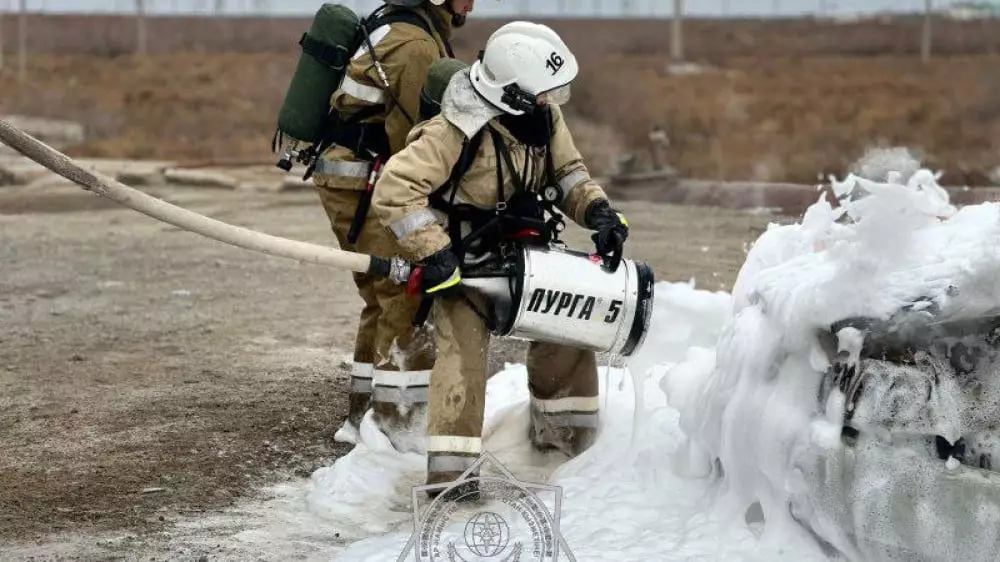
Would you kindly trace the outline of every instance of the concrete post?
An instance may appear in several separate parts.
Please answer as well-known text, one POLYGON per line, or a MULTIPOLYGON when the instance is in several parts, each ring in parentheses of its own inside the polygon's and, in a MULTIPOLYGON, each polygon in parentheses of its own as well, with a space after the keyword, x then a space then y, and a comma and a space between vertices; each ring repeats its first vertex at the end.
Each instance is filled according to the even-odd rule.
POLYGON ((683 48, 682 26, 683 12, 683 0, 673 0, 674 11, 672 19, 671 42, 671 58, 676 62, 682 61, 684 57, 683 48))

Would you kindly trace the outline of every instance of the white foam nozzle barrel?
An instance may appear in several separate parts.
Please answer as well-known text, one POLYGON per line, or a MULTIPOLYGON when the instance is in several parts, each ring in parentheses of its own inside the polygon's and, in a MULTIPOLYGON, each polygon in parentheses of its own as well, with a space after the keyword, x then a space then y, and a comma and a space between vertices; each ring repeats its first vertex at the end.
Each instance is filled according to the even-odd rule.
POLYGON ((525 248, 517 258, 517 273, 509 277, 483 277, 463 280, 463 286, 481 302, 485 300, 495 324, 496 335, 553 343, 628 357, 637 352, 645 341, 653 305, 654 277, 652 269, 644 262, 623 259, 616 272, 609 272, 602 268, 600 258, 583 253, 556 248, 525 248))

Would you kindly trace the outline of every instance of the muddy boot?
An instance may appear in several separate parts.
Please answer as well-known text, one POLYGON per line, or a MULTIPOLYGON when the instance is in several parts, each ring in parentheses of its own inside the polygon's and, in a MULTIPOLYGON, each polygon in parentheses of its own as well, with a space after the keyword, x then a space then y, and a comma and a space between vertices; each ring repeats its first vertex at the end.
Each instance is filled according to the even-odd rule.
POLYGON ((530 440, 534 449, 541 452, 561 451, 570 458, 575 457, 587 450, 596 441, 597 429, 591 428, 558 427, 560 428, 546 428, 538 430, 532 428, 530 435, 530 440))
POLYGON ((349 396, 349 409, 347 418, 334 436, 334 441, 356 444, 359 439, 359 430, 362 419, 371 405, 373 368, 371 364, 361 363, 355 363, 351 374, 349 396))
POLYGON ((343 424, 334 435, 334 440, 338 442, 357 444, 359 438, 359 430, 361 421, 371 404, 371 393, 352 392, 349 396, 349 410, 348 415, 343 424))
POLYGON ((422 402, 400 405, 389 402, 372 402, 373 420, 379 429, 389 440, 398 452, 414 452, 422 454, 426 451, 427 402, 422 402))
MULTIPOLYGON (((470 473, 466 480, 455 486, 449 489, 444 487, 426 491, 428 498, 432 500, 441 496, 442 501, 451 501, 459 503, 474 502, 479 501, 480 495, 478 480, 473 479, 478 477, 478 472, 470 473)), ((454 482, 461 478, 462 472, 429 472, 426 481, 427 485, 440 484, 444 484, 454 482)))
POLYGON ((571 458, 579 455, 589 448, 595 442, 597 435, 597 427, 577 427, 553 424, 551 419, 535 410, 532 414, 532 423, 529 432, 529 438, 533 447, 540 452, 546 452, 557 450, 562 452, 571 458))

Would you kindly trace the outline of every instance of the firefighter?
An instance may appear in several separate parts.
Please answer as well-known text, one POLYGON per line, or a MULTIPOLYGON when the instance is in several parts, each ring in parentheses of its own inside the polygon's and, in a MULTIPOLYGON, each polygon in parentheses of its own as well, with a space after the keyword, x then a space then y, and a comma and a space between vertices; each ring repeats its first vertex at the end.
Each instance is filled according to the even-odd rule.
MULTIPOLYGON (((431 311, 437 357, 430 379, 427 449, 427 484, 455 481, 479 456, 485 401, 487 348, 490 334, 482 316, 462 294, 459 285, 463 274, 498 256, 502 243, 547 244, 554 233, 524 227, 519 222, 541 217, 539 194, 556 194, 552 207, 590 230, 600 257, 620 257, 629 229, 624 217, 612 208, 604 191, 591 177, 571 136, 559 106, 569 100, 569 85, 578 73, 577 61, 558 35, 545 25, 515 21, 496 30, 473 66, 455 73, 444 94, 440 114, 413 128, 406 147, 390 159, 377 184, 372 208, 397 239, 404 256, 419 265, 419 287, 425 297, 433 297, 431 311), (483 224, 505 224, 480 235, 483 224)), ((526 361, 529 378, 532 444, 539 449, 558 449, 573 457, 591 445, 598 427, 598 384, 595 353, 555 344, 532 342, 526 361)))
MULTIPOLYGON (((398 254, 393 237, 362 204, 373 169, 403 147, 407 134, 419 119, 420 93, 430 64, 442 58, 454 56, 450 45, 453 29, 463 26, 467 15, 473 10, 474 0, 386 0, 385 15, 404 10, 415 12, 423 21, 398 21, 376 28, 352 58, 340 88, 332 95, 331 106, 343 117, 360 123, 356 142, 339 142, 320 157, 313 175, 314 185, 341 248, 376 255, 398 254), (361 227, 356 241, 350 241, 347 234, 356 215, 361 227), (374 66, 371 49, 381 68, 374 66)), ((422 439, 425 421, 428 378, 434 359, 434 347, 428 336, 410 325, 417 304, 404 296, 404 288, 388 281, 357 273, 353 278, 363 303, 356 335, 349 395, 349 414, 334 440, 356 442, 359 424, 370 406, 376 423, 395 445, 405 450, 404 436, 418 433, 422 439)))

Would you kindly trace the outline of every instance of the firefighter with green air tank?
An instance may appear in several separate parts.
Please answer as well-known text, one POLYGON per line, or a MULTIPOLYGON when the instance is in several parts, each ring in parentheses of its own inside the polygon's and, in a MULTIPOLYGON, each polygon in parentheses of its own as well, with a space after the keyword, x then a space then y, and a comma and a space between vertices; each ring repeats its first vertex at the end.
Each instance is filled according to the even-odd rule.
MULTIPOLYGON (((278 165, 289 171, 293 157, 307 165, 306 178, 310 176, 341 248, 381 257, 400 254, 395 240, 368 209, 374 184, 385 161, 402 148, 411 129, 420 119, 421 93, 430 65, 440 59, 454 57, 450 42, 455 29, 462 26, 474 5, 474 0, 385 0, 386 5, 360 21, 344 5, 324 4, 300 43, 304 52, 282 108, 276 140, 290 147, 278 165), (324 95, 322 106, 308 96, 324 95)), ((412 321, 420 301, 405 296, 405 287, 364 274, 354 274, 354 281, 363 304, 356 336, 350 385, 348 418, 334 438, 354 443, 362 417, 371 406, 375 422, 399 450, 409 450, 415 444, 422 448, 430 370, 434 362, 434 347, 424 330, 414 328, 412 321)))

